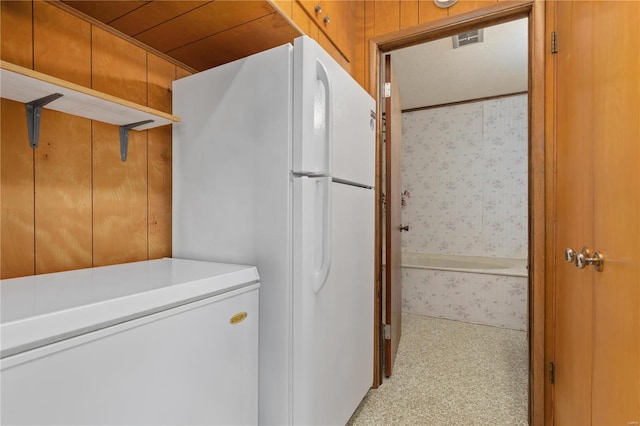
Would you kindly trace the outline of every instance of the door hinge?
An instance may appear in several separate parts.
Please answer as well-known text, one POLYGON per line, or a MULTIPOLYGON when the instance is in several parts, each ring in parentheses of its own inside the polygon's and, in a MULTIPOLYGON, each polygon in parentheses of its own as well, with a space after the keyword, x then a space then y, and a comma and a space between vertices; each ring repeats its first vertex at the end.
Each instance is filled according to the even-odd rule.
POLYGON ((555 31, 554 30, 551 34, 551 52, 552 54, 556 54, 558 52, 557 47, 557 35, 555 31))
POLYGON ((555 384, 555 366, 554 362, 550 362, 549 365, 549 380, 551 384, 555 384))
POLYGON ((385 98, 389 98, 391 95, 391 83, 388 82, 384 84, 384 93, 383 97, 385 98))
POLYGON ((384 335, 384 339, 386 340, 390 340, 391 338, 391 325, 387 324, 385 324, 383 325, 384 335))

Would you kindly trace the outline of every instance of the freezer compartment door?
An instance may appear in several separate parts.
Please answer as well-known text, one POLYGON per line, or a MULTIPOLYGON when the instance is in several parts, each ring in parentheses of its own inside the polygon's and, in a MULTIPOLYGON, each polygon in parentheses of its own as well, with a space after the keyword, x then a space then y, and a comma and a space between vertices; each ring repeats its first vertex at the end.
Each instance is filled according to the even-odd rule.
POLYGON ((293 97, 293 171, 305 174, 327 174, 340 179, 373 187, 375 178, 375 101, 339 64, 312 39, 304 36, 294 41, 293 97))
POLYGON ((299 251, 294 244, 294 266, 299 272, 300 284, 307 286, 315 293, 319 292, 326 282, 331 266, 331 199, 332 185, 331 178, 326 177, 314 178, 303 177, 294 179, 294 238, 299 239, 300 243, 299 251))
MULTIPOLYGON (((330 212, 331 235, 329 239, 331 250, 331 268, 322 288, 317 292, 305 279, 305 270, 296 269, 300 262, 294 262, 293 371, 293 424, 318 425, 345 424, 353 413, 372 384, 373 359, 374 241, 374 190, 332 183, 330 212)), ((311 241, 305 241, 303 236, 294 234, 294 258, 307 255, 306 251, 315 244, 311 241)))

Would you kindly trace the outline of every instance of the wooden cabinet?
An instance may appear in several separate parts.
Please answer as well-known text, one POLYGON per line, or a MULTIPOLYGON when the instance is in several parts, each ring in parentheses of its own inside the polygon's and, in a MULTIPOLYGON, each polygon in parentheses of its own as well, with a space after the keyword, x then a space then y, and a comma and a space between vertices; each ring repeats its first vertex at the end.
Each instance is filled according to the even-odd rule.
POLYGON ((559 42, 555 62, 555 227, 554 354, 555 383, 552 393, 554 424, 607 424, 636 425, 640 420, 640 236, 640 128, 638 124, 640 115, 640 56, 640 2, 556 2, 555 29, 559 42), (586 246, 592 253, 599 252, 605 257, 602 272, 590 265, 580 269, 563 261, 563 253, 567 247, 579 252, 586 246))
POLYGON ((297 0, 307 14, 315 23, 320 30, 348 61, 351 61, 354 47, 355 17, 354 3, 350 1, 305 0, 297 0))

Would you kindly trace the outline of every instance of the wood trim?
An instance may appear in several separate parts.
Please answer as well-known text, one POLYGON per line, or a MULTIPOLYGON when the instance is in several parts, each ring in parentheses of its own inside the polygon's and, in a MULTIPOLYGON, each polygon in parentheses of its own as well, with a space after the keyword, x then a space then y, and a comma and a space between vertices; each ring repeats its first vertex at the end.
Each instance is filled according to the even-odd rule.
POLYGON ((375 37, 371 41, 383 52, 409 47, 429 41, 447 37, 474 29, 498 24, 529 16, 534 0, 520 0, 516 1, 501 1, 491 5, 450 17, 436 20, 413 27, 375 37))
POLYGON ((383 378, 382 360, 381 356, 384 341, 381 337, 382 327, 382 259, 382 201, 381 197, 383 185, 382 155, 383 145, 381 138, 382 122, 383 115, 380 106, 379 98, 372 90, 378 90, 377 77, 378 79, 378 68, 377 66, 380 62, 380 56, 379 51, 375 43, 369 42, 370 54, 370 70, 369 74, 370 80, 369 84, 370 92, 377 101, 376 122, 376 157, 375 180, 375 236, 374 269, 375 285, 374 304, 374 375, 373 388, 377 388, 382 384, 383 378))
POLYGON ((403 109, 401 113, 405 113, 419 111, 433 109, 452 106, 479 102, 509 97, 526 94, 528 94, 528 91, 522 91, 500 95, 491 96, 460 101, 446 103, 429 106, 418 107, 414 108, 407 109, 403 109))
POLYGON ((92 25, 110 33, 132 44, 164 59, 179 67, 183 68, 193 73, 197 73, 197 70, 151 47, 128 35, 123 33, 112 27, 94 18, 89 16, 78 10, 64 3, 60 0, 43 0, 67 12, 88 22, 92 25))
MULTIPOLYGON (((545 353, 544 366, 548 366, 550 362, 555 359, 555 262, 556 256, 555 252, 556 231, 555 227, 556 207, 555 201, 556 197, 555 174, 550 172, 545 175, 546 187, 545 203, 546 241, 546 268, 545 279, 546 283, 545 296, 545 353)), ((546 57, 545 68, 545 150, 545 157, 546 169, 550 171, 555 170, 556 157, 555 128, 556 117, 554 105, 556 105, 556 57, 549 50, 545 53, 546 57)), ((548 369, 544 381, 544 417, 549 425, 555 423, 553 406, 555 398, 555 387, 548 381, 548 369)), ((546 46, 550 46, 551 33, 556 27, 556 11, 557 5, 556 0, 550 0, 545 9, 545 20, 547 28, 547 41, 546 46)))
POLYGON ((529 174, 530 196, 529 216, 530 226, 529 232, 530 238, 529 312, 530 386, 529 396, 530 406, 530 425, 543 425, 545 421, 544 413, 545 401, 545 384, 546 370, 544 361, 545 347, 545 298, 546 250, 545 183, 547 172, 545 168, 545 49, 545 3, 541 1, 534 1, 531 6, 529 17, 529 139, 530 146, 529 153, 530 170, 529 174))
MULTIPOLYGON (((530 25, 529 36, 529 97, 530 205, 529 209, 530 225, 529 235, 530 239, 530 315, 530 389, 529 394, 530 408, 529 413, 531 425, 545 425, 545 383, 546 371, 544 362, 545 346, 545 301, 546 243, 545 236, 548 232, 545 205, 545 184, 549 172, 545 168, 547 159, 545 155, 545 51, 544 47, 545 9, 544 2, 537 0, 525 1, 501 1, 492 5, 451 17, 441 19, 370 39, 370 81, 369 92, 380 102, 379 92, 378 66, 382 53, 438 39, 476 28, 502 23, 525 17, 529 18, 530 25)), ((377 144, 381 146, 380 137, 381 112, 378 108, 377 144)), ((379 260, 380 236, 376 231, 376 259, 379 260)), ((380 188, 380 164, 376 165, 376 185, 380 188)), ((380 226, 379 217, 377 212, 376 227, 380 226)))

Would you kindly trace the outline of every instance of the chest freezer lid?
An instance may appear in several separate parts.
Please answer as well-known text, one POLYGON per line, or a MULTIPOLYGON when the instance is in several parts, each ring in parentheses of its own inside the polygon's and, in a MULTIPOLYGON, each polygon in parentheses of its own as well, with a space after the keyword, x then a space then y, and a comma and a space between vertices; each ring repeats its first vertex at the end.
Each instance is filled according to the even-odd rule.
POLYGON ((218 295, 259 282, 258 272, 255 267, 249 266, 169 258, 32 276, 5 280, 0 280, 1 312, 1 346, 0 357, 5 357, 154 313, 198 300, 218 295))

